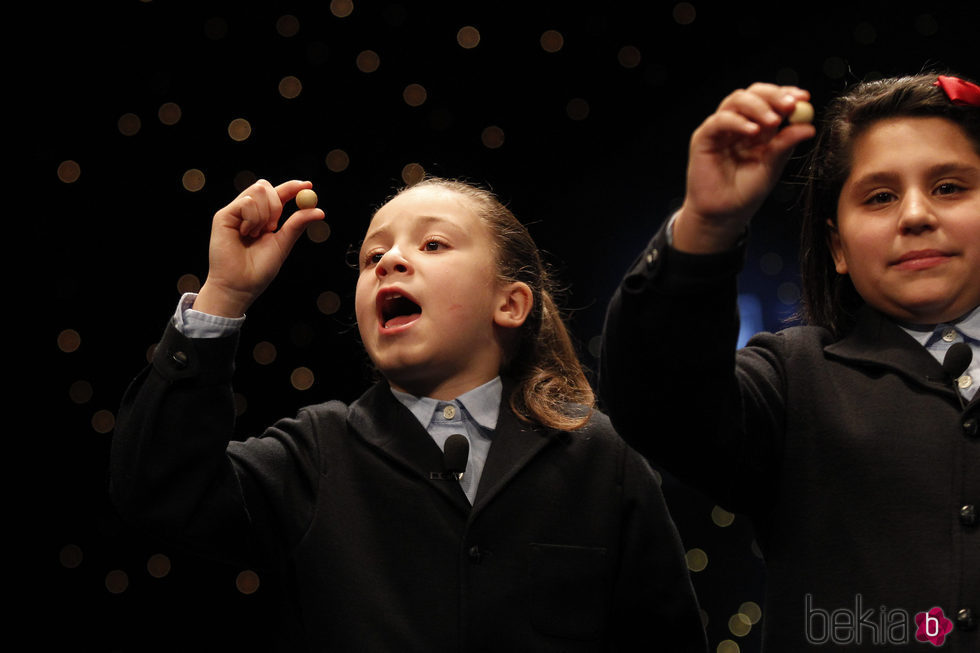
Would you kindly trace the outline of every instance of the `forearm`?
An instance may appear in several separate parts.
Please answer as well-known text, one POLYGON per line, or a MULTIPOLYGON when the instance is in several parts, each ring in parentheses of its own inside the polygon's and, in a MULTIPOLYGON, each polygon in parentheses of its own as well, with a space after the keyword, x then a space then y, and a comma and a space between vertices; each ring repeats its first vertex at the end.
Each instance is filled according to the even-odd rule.
POLYGON ((186 338, 170 326, 156 349, 152 363, 131 385, 124 396, 112 442, 110 464, 110 491, 113 502, 124 519, 150 529, 166 537, 183 541, 209 540, 216 532, 225 535, 242 531, 246 522, 235 473, 224 451, 233 436, 235 417, 230 383, 237 340, 236 336, 199 341, 186 338))

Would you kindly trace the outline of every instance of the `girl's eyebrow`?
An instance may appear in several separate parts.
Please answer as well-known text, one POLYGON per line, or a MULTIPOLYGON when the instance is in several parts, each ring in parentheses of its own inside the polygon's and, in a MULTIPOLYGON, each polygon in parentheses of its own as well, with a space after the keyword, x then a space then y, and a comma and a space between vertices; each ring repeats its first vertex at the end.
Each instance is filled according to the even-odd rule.
MULTIPOLYGON (((465 233, 463 229, 453 221, 445 217, 428 215, 423 215, 415 218, 416 223, 415 227, 428 227, 434 224, 438 224, 453 230, 459 233, 465 233)), ((389 231, 388 225, 386 224, 367 234, 361 244, 386 235, 389 231)))

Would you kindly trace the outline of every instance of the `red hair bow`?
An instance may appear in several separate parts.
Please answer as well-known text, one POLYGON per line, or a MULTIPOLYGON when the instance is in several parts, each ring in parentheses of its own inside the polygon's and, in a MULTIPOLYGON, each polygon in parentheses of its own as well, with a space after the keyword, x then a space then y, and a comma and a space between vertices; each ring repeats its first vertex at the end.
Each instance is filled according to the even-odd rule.
POLYGON ((980 107, 980 86, 956 77, 940 75, 934 85, 940 87, 945 93, 953 104, 980 107))

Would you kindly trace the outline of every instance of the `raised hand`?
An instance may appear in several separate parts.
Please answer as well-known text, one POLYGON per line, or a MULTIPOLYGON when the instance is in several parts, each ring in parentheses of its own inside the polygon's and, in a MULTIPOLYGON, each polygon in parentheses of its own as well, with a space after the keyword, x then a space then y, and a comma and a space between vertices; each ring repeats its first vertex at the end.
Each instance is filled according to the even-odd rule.
POLYGON ((673 244, 676 249, 693 253, 706 253, 722 251, 733 246, 753 216, 777 182, 795 145, 815 134, 815 128, 809 123, 783 125, 784 119, 792 113, 798 101, 809 101, 809 92, 795 87, 756 83, 746 89, 737 90, 723 100, 716 111, 694 131, 690 143, 685 200, 674 225, 673 244))
POLYGON ((275 277, 293 246, 308 224, 324 218, 324 212, 318 208, 301 209, 296 211, 279 227, 284 205, 304 189, 313 187, 311 182, 294 180, 275 186, 265 180, 259 180, 246 189, 230 203, 218 211, 213 218, 209 252, 209 273, 194 303, 194 309, 214 315, 240 317, 275 277))

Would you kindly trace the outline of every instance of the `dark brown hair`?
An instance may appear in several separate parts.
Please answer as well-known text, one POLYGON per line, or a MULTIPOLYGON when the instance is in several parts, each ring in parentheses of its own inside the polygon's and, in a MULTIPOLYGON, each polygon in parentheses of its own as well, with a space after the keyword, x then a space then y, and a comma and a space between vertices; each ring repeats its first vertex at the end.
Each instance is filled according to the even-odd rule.
POLYGON ((474 184, 458 180, 429 176, 402 189, 399 193, 415 188, 433 186, 459 193, 472 201, 480 218, 487 226, 494 244, 498 278, 502 283, 523 282, 531 289, 533 300, 532 310, 520 329, 515 343, 506 354, 503 372, 517 383, 509 399, 510 406, 523 421, 561 430, 573 430, 586 425, 594 408, 595 398, 562 314, 555 300, 557 290, 553 278, 528 230, 492 192, 474 184))
POLYGON ((850 173, 854 140, 878 120, 900 117, 939 117, 947 119, 962 128, 980 154, 980 107, 955 105, 935 83, 939 73, 930 72, 912 76, 896 77, 859 83, 830 102, 822 116, 818 134, 807 163, 800 251, 800 260, 803 302, 802 316, 807 323, 825 327, 839 338, 854 325, 856 310, 864 303, 847 275, 837 274, 829 246, 830 224, 837 225, 837 204, 842 187, 850 173))

